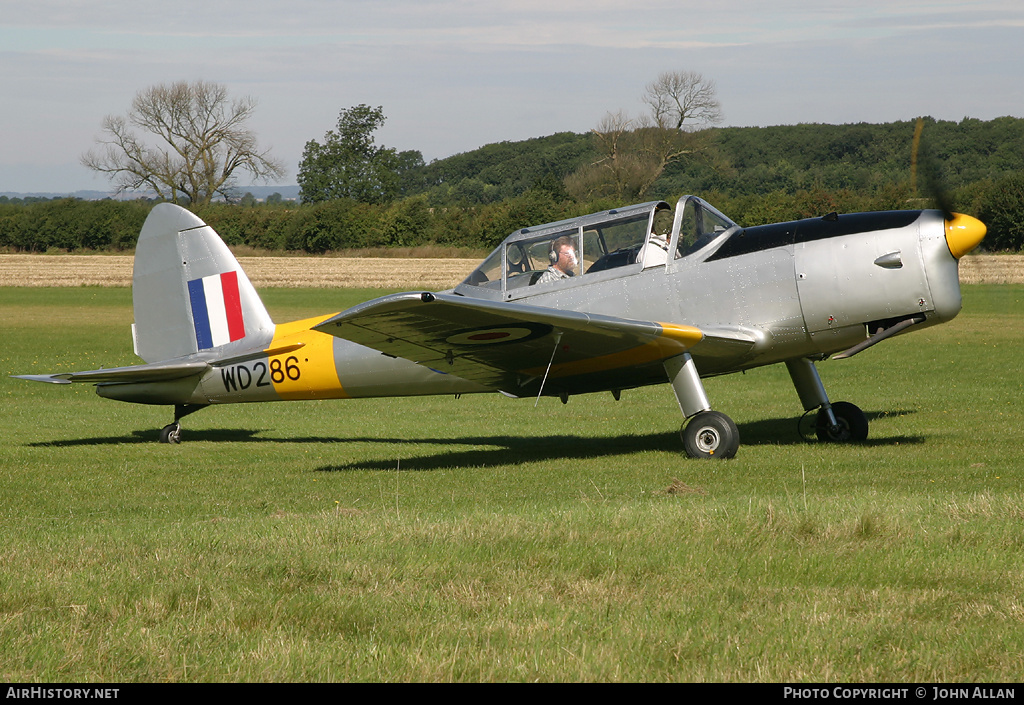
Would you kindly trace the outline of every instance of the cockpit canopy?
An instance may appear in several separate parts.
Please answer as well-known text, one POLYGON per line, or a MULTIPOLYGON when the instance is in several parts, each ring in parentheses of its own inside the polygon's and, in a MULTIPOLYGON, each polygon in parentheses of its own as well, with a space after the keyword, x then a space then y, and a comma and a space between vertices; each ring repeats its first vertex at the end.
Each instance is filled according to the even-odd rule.
POLYGON ((456 288, 456 292, 472 296, 507 299, 539 293, 584 277, 584 281, 627 275, 692 255, 738 226, 699 197, 683 196, 674 209, 665 201, 654 201, 518 230, 511 234, 456 288), (570 256, 560 260, 562 252, 570 256))

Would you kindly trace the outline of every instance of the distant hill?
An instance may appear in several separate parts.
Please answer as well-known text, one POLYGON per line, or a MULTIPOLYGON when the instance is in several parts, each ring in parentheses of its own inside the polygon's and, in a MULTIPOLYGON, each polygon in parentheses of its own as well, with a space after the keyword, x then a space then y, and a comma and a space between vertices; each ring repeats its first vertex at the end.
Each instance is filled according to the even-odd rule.
MULTIPOLYGON (((651 189, 650 198, 666 198, 685 193, 705 194, 713 192, 735 197, 763 195, 779 191, 790 193, 813 188, 871 193, 909 184, 915 120, 880 124, 804 124, 784 126, 711 128, 712 151, 671 165, 651 189)), ((517 196, 534 186, 553 186, 596 155, 590 134, 561 133, 547 137, 487 145, 477 150, 434 161, 422 168, 416 193, 426 193, 434 204, 486 204, 517 196)), ((1024 118, 1004 117, 986 121, 969 118, 957 122, 926 119, 921 142, 929 153, 945 186, 958 190, 985 180, 995 180, 1024 172, 1024 118)))
MULTIPOLYGON (((66 198, 70 197, 85 200, 101 200, 107 198, 112 198, 116 197, 110 192, 89 190, 80 190, 73 192, 20 192, 6 191, 0 192, 0 197, 5 197, 11 199, 24 199, 28 198, 43 199, 66 198)), ((119 200, 131 200, 123 198, 119 200)))
POLYGON ((563 179, 596 155, 590 135, 565 132, 545 137, 534 138, 522 141, 493 143, 472 151, 433 161, 420 169, 409 178, 415 185, 412 195, 426 193, 434 203, 481 204, 493 203, 520 195, 531 188, 546 184, 551 188, 559 189, 563 179))
MULTIPOLYGON (((116 200, 136 200, 147 196, 136 193, 118 195, 111 191, 80 190, 73 192, 0 192, 0 197, 6 197, 10 199, 23 199, 30 198, 49 199, 70 197, 82 200, 103 200, 109 198, 116 200)), ((275 193, 279 193, 284 200, 297 200, 299 196, 299 188, 296 184, 288 186, 247 186, 236 189, 239 198, 246 193, 250 193, 259 200, 264 200, 275 193)))
MULTIPOLYGON (((710 159, 681 162, 667 171, 657 186, 669 192, 701 192, 714 191, 737 196, 816 188, 832 191, 845 189, 861 192, 874 192, 910 182, 911 157, 915 120, 880 124, 863 123, 842 125, 810 124, 756 128, 720 128, 715 130, 715 153, 710 159)), ((926 120, 921 138, 922 158, 927 154, 944 186, 956 190, 987 180, 996 180, 1024 172, 1024 118, 1005 117, 987 121, 967 118, 959 122, 926 120)))
POLYGON ((299 196, 299 189, 298 185, 292 185, 288 186, 254 186, 240 187, 236 189, 238 196, 242 196, 246 193, 250 193, 259 200, 264 200, 268 197, 276 193, 280 194, 284 200, 298 200, 299 196))

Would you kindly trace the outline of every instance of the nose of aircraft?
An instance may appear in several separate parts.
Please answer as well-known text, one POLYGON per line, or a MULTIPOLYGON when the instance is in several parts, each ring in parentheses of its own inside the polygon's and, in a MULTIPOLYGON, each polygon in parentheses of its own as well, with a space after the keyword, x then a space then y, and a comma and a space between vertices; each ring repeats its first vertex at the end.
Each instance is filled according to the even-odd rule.
POLYGON ((958 259, 970 252, 982 241, 988 229, 980 220, 964 214, 952 213, 953 217, 945 221, 946 239, 951 254, 958 259))

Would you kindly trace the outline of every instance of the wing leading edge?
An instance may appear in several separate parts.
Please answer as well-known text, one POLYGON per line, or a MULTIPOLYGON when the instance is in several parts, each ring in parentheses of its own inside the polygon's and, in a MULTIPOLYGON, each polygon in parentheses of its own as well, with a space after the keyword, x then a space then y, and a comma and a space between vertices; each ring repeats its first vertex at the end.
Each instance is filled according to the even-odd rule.
MULTIPOLYGON (((706 339, 705 332, 697 327, 631 319, 512 303, 501 303, 453 295, 409 292, 385 296, 354 307, 316 325, 313 329, 375 349, 389 356, 399 357, 515 395, 536 393, 546 375, 548 393, 578 393, 666 381, 661 362, 691 349, 706 339)), ((738 334, 729 338, 749 349, 755 341, 752 336, 738 334)))

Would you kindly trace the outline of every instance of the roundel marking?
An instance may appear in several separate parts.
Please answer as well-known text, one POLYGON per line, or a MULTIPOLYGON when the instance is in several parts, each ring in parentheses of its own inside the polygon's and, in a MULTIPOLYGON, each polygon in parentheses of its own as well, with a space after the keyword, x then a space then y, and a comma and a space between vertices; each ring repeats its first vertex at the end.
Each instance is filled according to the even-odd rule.
POLYGON ((549 325, 533 323, 522 323, 513 325, 485 327, 461 331, 446 338, 446 342, 452 345, 473 346, 503 344, 528 340, 546 335, 551 329, 549 325))
POLYGON ((513 335, 513 331, 503 330, 501 331, 495 331, 472 334, 467 337, 467 341, 478 342, 485 342, 496 341, 507 338, 513 335))

